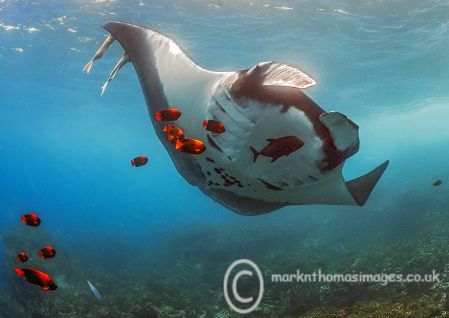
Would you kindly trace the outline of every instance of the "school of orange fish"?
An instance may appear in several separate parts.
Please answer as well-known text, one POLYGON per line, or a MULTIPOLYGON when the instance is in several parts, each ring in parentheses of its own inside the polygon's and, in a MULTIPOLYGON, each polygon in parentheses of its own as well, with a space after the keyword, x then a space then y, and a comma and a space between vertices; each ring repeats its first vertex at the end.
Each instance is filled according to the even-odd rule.
MULTIPOLYGON (((175 145, 175 149, 188 154, 197 155, 202 153, 206 150, 206 146, 201 140, 190 138, 186 138, 183 130, 172 123, 168 123, 163 127, 163 131, 166 135, 169 142, 175 145)), ((172 107, 155 113, 156 121, 173 122, 180 118, 182 114, 180 110, 174 107, 172 107)), ((202 124, 204 129, 216 134, 220 134, 225 132, 224 124, 215 120, 204 120, 202 124)), ((148 160, 147 156, 139 156, 130 161, 133 167, 139 167, 147 164, 148 160)))
MULTIPOLYGON (((207 149, 201 140, 190 138, 186 138, 183 130, 172 123, 167 123, 163 128, 163 132, 166 134, 168 141, 174 145, 176 150, 189 154, 197 155, 202 153, 207 149)), ((39 286, 46 291, 57 289, 57 285, 53 279, 46 273, 37 269, 31 267, 25 268, 19 268, 17 264, 29 261, 28 252, 20 251, 16 258, 17 262, 14 268, 15 273, 20 277, 24 277, 28 283, 39 286)), ((156 113, 155 117, 157 121, 173 122, 180 118, 182 114, 178 108, 169 108, 156 113)), ((217 134, 225 132, 224 124, 214 120, 204 120, 202 124, 204 129, 217 134)), ((37 214, 33 213, 29 213, 21 216, 22 223, 32 227, 37 227, 41 225, 41 220, 37 214)), ((49 259, 55 257, 57 251, 51 246, 46 246, 38 251, 38 255, 43 259, 49 259)), ((133 167, 140 167, 148 164, 148 158, 145 156, 139 156, 130 161, 133 167)))
MULTIPOLYGON (((166 135, 169 142, 173 144, 176 150, 193 155, 198 155, 202 153, 206 150, 205 144, 200 140, 192 138, 186 138, 183 130, 172 123, 180 118, 182 114, 180 110, 173 107, 155 113, 155 117, 157 121, 170 122, 165 125, 162 130, 166 135)), ((17 264, 26 262, 29 260, 27 252, 22 251, 16 256, 17 262, 14 270, 19 277, 24 277, 28 283, 39 286, 45 291, 57 289, 57 285, 47 273, 31 267, 27 268, 18 268, 17 264)), ((215 120, 204 120, 202 124, 204 129, 215 134, 221 134, 225 132, 224 124, 215 120)), ((38 227, 42 221, 36 213, 31 213, 21 216, 22 223, 32 227, 38 227)), ((55 257, 56 253, 55 249, 49 245, 37 251, 40 258, 47 259, 55 257)), ((147 156, 139 156, 131 160, 131 166, 136 167, 145 166, 148 162, 147 156)), ((259 154, 256 150, 252 149, 255 154, 254 162, 259 154)))
MULTIPOLYGON (((24 277, 28 283, 39 286, 46 291, 53 290, 57 290, 57 285, 47 273, 31 267, 25 268, 19 268, 17 264, 27 262, 29 259, 27 252, 22 251, 18 253, 16 258, 17 262, 15 268, 14 266, 14 270, 19 277, 24 277)), ((32 227, 37 227, 41 224, 41 220, 37 214, 33 213, 29 213, 21 216, 22 223, 32 227)), ((55 257, 57 251, 51 246, 46 246, 38 251, 38 255, 43 259, 49 259, 55 257)))

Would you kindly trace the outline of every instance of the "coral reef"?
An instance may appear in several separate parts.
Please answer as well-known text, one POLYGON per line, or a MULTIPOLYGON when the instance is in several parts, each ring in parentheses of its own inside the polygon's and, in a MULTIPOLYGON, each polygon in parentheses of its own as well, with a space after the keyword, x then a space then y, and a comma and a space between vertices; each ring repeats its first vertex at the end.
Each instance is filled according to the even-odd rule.
MULTIPOLYGON (((401 198, 382 207, 374 207, 370 214, 354 217, 355 213, 328 214, 319 218, 301 216, 303 223, 293 219, 286 225, 285 218, 268 222, 251 220, 252 228, 245 221, 228 224, 225 230, 220 224, 194 227, 168 237, 152 255, 150 259, 135 259, 115 269, 111 259, 107 269, 100 264, 92 264, 82 255, 72 255, 45 231, 14 226, 2 235, 7 260, 1 267, 0 312, 7 313, 4 317, 140 317, 219 318, 237 317, 227 306, 222 291, 223 275, 230 263, 239 258, 250 258, 260 266, 266 279, 264 298, 258 309, 247 317, 308 317, 449 317, 449 226, 449 216, 444 207, 449 205, 448 198, 442 194, 430 202, 424 195, 409 199, 406 207, 399 204, 406 199, 401 198), (392 283, 385 285, 378 283, 273 283, 269 281, 270 273, 294 273, 297 268, 306 273, 320 269, 327 273, 392 273, 401 274, 416 273, 427 274, 435 270, 440 273, 440 283, 392 283), (56 292, 44 292, 20 279, 12 271, 16 255, 19 250, 30 251, 30 265, 44 269, 52 275, 60 287, 56 292), (58 251, 58 257, 48 260, 40 260, 35 252, 45 244, 53 244, 58 251), (103 301, 98 301, 89 290, 86 281, 86 268, 103 296, 103 301)), ((240 285, 244 292, 252 292, 254 285, 240 285)))

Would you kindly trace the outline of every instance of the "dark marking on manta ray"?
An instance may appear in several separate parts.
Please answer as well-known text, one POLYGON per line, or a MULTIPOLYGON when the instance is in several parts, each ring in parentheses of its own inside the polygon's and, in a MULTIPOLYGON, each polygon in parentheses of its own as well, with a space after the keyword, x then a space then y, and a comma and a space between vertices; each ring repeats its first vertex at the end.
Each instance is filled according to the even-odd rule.
POLYGON ((218 174, 222 174, 222 173, 218 168, 214 168, 214 171, 218 174))
POLYGON ((206 157, 206 159, 208 162, 215 163, 215 162, 212 158, 208 157, 206 157))
POLYGON ((281 111, 287 111, 291 106, 303 112, 313 125, 316 134, 322 142, 322 149, 324 153, 324 159, 318 164, 318 168, 323 171, 329 171, 333 169, 343 162, 351 153, 338 150, 327 127, 320 121, 319 116, 326 112, 298 88, 287 86, 263 85, 265 78, 273 64, 279 64, 274 62, 270 63, 259 64, 252 68, 239 71, 238 78, 233 84, 230 90, 231 94, 239 105, 243 107, 247 104, 247 99, 256 100, 265 104, 278 105, 282 106, 281 111))
POLYGON ((313 176, 309 175, 308 174, 308 178, 314 181, 318 181, 318 179, 313 176))
POLYGON ((219 183, 215 183, 216 186, 219 186, 219 183))
POLYGON ((209 171, 208 171, 205 173, 209 176, 211 176, 211 172, 209 171))
POLYGON ((210 146, 215 149, 221 152, 223 152, 223 151, 215 142, 208 133, 207 135, 207 139, 210 146))
POLYGON ((266 188, 271 190, 276 191, 282 190, 282 189, 265 181, 264 180, 259 178, 258 180, 262 182, 265 186, 266 188))

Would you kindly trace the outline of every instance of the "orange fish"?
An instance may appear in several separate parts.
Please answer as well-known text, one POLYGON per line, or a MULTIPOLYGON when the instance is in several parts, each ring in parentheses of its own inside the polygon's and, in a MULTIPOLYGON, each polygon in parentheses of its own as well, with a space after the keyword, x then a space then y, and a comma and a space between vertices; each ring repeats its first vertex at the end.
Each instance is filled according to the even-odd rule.
POLYGON ((16 267, 15 266, 14 270, 20 278, 21 277, 25 277, 28 283, 40 286, 42 289, 46 291, 51 290, 56 290, 57 286, 55 282, 53 281, 49 275, 33 268, 28 268, 20 269, 16 267))
POLYGON ((144 156, 141 156, 137 157, 132 160, 131 161, 131 165, 135 167, 139 167, 144 165, 147 164, 148 160, 148 158, 144 156))
POLYGON ((172 143, 173 143, 178 139, 184 140, 185 138, 184 133, 180 128, 170 124, 164 126, 163 131, 164 132, 166 133, 168 141, 172 143))
POLYGON ((18 254, 16 258, 18 262, 24 262, 28 261, 28 256, 26 252, 22 252, 18 253, 18 254))
POLYGON ((22 215, 21 217, 22 223, 23 223, 29 226, 36 227, 40 225, 41 221, 37 214, 33 213, 29 213, 31 214, 22 215))
POLYGON ((157 121, 175 121, 181 116, 181 112, 176 108, 169 108, 156 113, 155 116, 157 121))
POLYGON ((214 133, 219 134, 224 133, 225 131, 225 129, 224 124, 218 121, 214 120, 204 120, 203 123, 203 128, 214 133))
POLYGON ((38 253, 41 258, 46 259, 55 257, 56 253, 56 251, 53 247, 49 246, 47 246, 38 251, 38 253))
POLYGON ((194 154, 200 154, 206 150, 206 148, 203 142, 199 140, 195 139, 187 139, 183 140, 177 139, 175 148, 180 151, 185 153, 194 154))

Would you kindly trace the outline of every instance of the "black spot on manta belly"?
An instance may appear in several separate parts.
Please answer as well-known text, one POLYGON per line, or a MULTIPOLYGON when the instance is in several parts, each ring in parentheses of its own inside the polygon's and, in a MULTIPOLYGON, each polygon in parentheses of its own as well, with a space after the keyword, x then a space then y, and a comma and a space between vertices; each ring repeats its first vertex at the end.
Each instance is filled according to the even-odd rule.
POLYGON ((206 157, 206 159, 208 162, 215 163, 215 162, 212 158, 208 157, 206 157))

